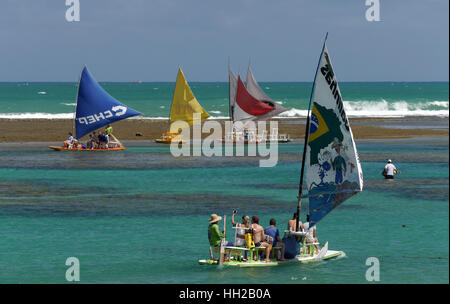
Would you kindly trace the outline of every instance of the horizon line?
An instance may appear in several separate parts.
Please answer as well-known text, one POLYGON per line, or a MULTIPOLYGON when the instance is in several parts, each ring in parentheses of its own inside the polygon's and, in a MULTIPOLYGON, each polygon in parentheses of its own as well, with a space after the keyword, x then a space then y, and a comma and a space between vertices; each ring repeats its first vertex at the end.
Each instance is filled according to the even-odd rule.
MULTIPOLYGON (((342 81, 342 80, 337 83, 448 83, 450 80, 411 80, 413 81, 405 80, 378 80, 370 81, 362 80, 356 81, 352 80, 342 81)), ((97 82, 102 83, 134 83, 138 84, 147 83, 174 83, 177 81, 166 81, 162 80, 158 81, 143 81, 139 80, 123 81, 115 81, 103 80, 97 82)), ((6 81, 0 80, 0 83, 78 83, 78 81, 57 81, 41 80, 37 81, 35 80, 29 81, 25 80, 19 81, 6 81)), ((258 83, 311 83, 314 81, 258 81, 258 83)), ((203 81, 192 80, 187 83, 227 83, 230 81, 203 81)))

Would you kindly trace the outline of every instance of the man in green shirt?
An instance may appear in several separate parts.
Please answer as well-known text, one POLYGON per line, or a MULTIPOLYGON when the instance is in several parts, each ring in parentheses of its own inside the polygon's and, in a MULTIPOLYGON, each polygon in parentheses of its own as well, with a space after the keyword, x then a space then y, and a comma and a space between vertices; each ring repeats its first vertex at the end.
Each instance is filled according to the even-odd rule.
POLYGON ((108 144, 111 140, 111 138, 110 138, 112 134, 113 128, 112 129, 111 125, 108 124, 106 128, 105 129, 105 134, 107 141, 106 143, 108 144))
POLYGON ((108 136, 112 134, 113 128, 112 129, 111 125, 107 125, 107 127, 105 129, 105 134, 108 135, 108 136))
MULTIPOLYGON (((208 235, 209 243, 211 247, 216 247, 220 245, 221 241, 225 236, 222 230, 222 234, 219 229, 218 222, 223 218, 215 214, 211 214, 211 217, 209 221, 207 221, 211 224, 208 226, 208 235)), ((225 241, 226 242, 225 246, 233 246, 233 243, 225 241)))

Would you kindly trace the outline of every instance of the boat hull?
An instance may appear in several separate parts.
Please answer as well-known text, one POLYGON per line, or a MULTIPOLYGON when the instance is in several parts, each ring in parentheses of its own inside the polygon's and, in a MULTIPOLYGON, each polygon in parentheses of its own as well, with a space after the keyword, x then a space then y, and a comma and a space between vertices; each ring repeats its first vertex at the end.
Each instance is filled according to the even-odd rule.
POLYGON ((153 140, 157 143, 167 144, 171 144, 172 142, 175 143, 185 143, 184 141, 180 140, 174 140, 158 139, 153 140))
POLYGON ((69 148, 58 146, 48 146, 48 148, 49 148, 56 151, 65 151, 78 152, 87 151, 91 152, 102 151, 118 151, 125 150, 125 147, 121 146, 122 147, 117 147, 101 149, 87 149, 83 148, 81 149, 73 148, 69 148))
MULTIPOLYGON (((317 261, 316 256, 303 255, 299 255, 292 259, 285 261, 275 261, 268 263, 261 261, 249 261, 245 262, 230 260, 232 261, 225 261, 223 266, 240 267, 271 267, 303 263, 308 263, 315 262, 323 260, 327 260, 339 257, 345 255, 343 251, 328 250, 324 256, 317 261)), ((214 261, 209 259, 207 260, 204 259, 197 262, 202 265, 218 266, 218 261, 214 261)))

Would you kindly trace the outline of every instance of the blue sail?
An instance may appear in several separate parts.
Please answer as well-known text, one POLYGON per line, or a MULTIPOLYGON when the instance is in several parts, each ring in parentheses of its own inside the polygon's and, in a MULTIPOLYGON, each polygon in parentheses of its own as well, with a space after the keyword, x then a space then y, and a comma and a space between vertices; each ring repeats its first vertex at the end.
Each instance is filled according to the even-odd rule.
POLYGON ((142 114, 124 105, 109 95, 95 80, 86 67, 84 67, 81 74, 79 84, 75 122, 76 134, 76 138, 79 139, 85 135, 108 124, 137 115, 141 115, 142 114))

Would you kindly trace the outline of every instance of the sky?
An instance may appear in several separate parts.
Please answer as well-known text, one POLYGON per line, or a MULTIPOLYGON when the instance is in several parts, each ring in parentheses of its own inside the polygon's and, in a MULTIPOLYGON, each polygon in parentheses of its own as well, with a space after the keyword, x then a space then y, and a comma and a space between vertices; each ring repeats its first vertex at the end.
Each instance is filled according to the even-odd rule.
POLYGON ((66 0, 0 0, 0 81, 77 81, 81 68, 85 63, 98 81, 175 81, 178 67, 182 68, 188 81, 228 81, 228 60, 235 73, 245 74, 249 61, 257 81, 312 81, 326 32, 329 32, 327 45, 338 81, 449 81, 449 0, 380 0, 380 22, 366 21, 366 0, 120 0, 80 0, 80 22, 66 21, 66 0))

